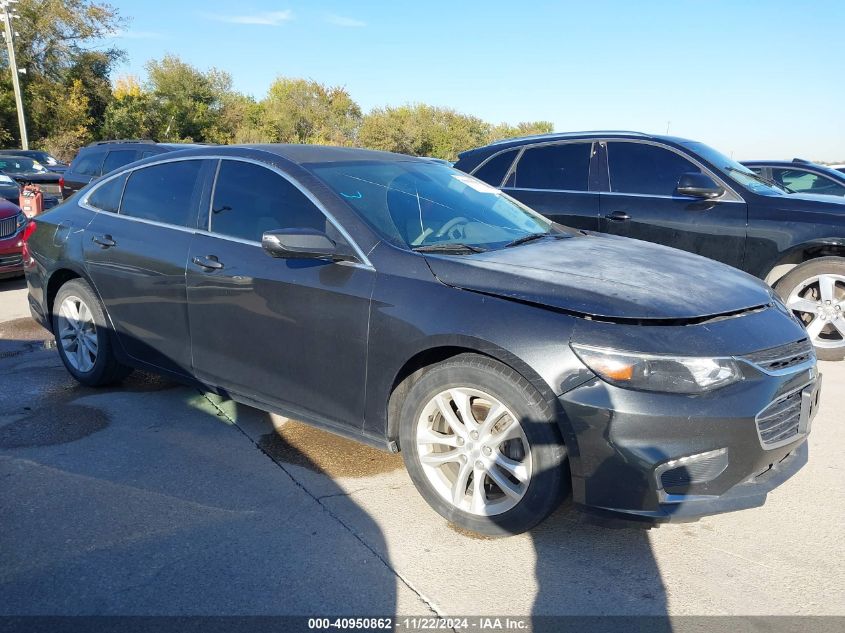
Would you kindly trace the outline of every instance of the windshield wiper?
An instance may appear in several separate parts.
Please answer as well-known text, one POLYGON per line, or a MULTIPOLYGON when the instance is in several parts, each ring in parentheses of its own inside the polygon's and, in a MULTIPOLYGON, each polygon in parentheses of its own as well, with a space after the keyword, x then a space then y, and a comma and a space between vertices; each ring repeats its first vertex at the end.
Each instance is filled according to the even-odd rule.
POLYGON ((562 236, 549 232, 543 233, 530 233, 514 240, 506 244, 505 248, 517 246, 533 241, 547 237, 553 237, 557 238, 562 236))
POLYGON ((796 193, 795 191, 786 186, 752 171, 747 172, 730 166, 729 165, 728 170, 734 172, 747 176, 749 176, 763 183, 785 191, 788 193, 796 193))
POLYGON ((413 247, 412 250, 416 252, 429 253, 459 254, 478 253, 486 251, 486 249, 473 245, 462 243, 438 243, 413 247))

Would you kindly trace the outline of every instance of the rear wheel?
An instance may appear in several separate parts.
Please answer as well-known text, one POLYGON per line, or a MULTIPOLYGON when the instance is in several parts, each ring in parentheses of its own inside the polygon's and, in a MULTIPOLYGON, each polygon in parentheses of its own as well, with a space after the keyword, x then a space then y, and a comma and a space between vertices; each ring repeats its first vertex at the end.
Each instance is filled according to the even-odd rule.
POLYGON ((500 536, 524 532, 540 522, 556 509, 569 487, 565 450, 551 411, 537 391, 512 369, 486 357, 466 353, 429 369, 410 389, 402 406, 400 422, 400 444, 407 469, 419 492, 436 511, 461 528, 488 535, 500 536))
POLYGON ((80 382, 89 386, 103 386, 118 382, 131 373, 131 369, 119 363, 114 355, 104 313, 96 296, 88 283, 80 279, 72 279, 60 288, 54 301, 53 328, 59 354, 68 372, 80 382))
POLYGON ((804 324, 820 360, 838 361, 845 358, 845 259, 837 257, 825 257, 808 261, 796 267, 776 283, 775 288, 788 307, 804 324))

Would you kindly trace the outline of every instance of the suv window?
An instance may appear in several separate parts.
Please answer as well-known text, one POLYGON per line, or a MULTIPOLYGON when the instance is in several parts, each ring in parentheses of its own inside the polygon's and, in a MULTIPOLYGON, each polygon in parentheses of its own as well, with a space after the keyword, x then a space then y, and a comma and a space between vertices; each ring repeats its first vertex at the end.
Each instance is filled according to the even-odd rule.
POLYGON ((136 150, 117 150, 108 152, 102 167, 102 173, 108 173, 122 166, 134 161, 136 157, 136 150))
POLYGON ((700 173, 700 169, 688 160, 673 151, 654 145, 632 142, 608 142, 608 162, 611 192, 670 196, 674 195, 681 175, 691 172, 700 173))
POLYGON ((119 209, 121 198, 128 174, 124 174, 115 178, 96 188, 86 200, 89 205, 101 210, 116 213, 119 209))
POLYGON ((517 153, 517 149, 505 151, 489 160, 481 167, 473 173, 475 177, 493 186, 497 187, 501 184, 517 153))
POLYGON ((779 183, 798 193, 808 193, 830 195, 841 195, 845 196, 845 186, 844 186, 825 176, 805 170, 795 169, 784 169, 772 168, 773 180, 779 183))
POLYGON ((76 157, 70 166, 70 171, 83 175, 96 176, 100 174, 100 170, 104 157, 105 153, 101 151, 83 153, 76 157))
POLYGON ((587 142, 540 146, 526 149, 516 167, 513 187, 521 188, 550 189, 580 191, 588 191, 589 171, 592 144, 587 142))
POLYGON ((181 226, 193 226, 195 222, 195 195, 199 174, 203 164, 203 160, 183 160, 140 168, 132 171, 125 188, 120 213, 124 215, 181 226))
POLYGON ((216 233, 252 241, 260 242, 263 232, 285 228, 310 228, 322 231, 327 231, 326 217, 302 192, 286 179, 264 167, 243 161, 222 160, 215 185, 210 222, 210 230, 216 233))

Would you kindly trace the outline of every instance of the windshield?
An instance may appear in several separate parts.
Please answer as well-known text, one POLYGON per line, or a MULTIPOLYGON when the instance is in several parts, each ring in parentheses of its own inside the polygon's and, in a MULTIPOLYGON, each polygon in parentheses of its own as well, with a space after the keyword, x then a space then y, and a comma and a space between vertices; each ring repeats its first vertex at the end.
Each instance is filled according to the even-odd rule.
POLYGON ((756 174, 747 167, 712 148, 702 143, 696 142, 684 143, 684 145, 717 168, 726 171, 731 178, 742 186, 754 193, 762 195, 780 196, 787 194, 786 190, 756 174))
POLYGON ((7 173, 20 173, 43 172, 47 171, 44 167, 32 159, 24 157, 18 157, 4 156, 0 158, 0 171, 7 173))
POLYGON ((391 162, 369 161, 312 164, 307 167, 347 202, 386 240, 401 247, 420 248, 435 245, 462 245, 484 250, 503 247, 524 236, 557 232, 552 222, 492 187, 462 172, 440 163, 408 160, 391 162))

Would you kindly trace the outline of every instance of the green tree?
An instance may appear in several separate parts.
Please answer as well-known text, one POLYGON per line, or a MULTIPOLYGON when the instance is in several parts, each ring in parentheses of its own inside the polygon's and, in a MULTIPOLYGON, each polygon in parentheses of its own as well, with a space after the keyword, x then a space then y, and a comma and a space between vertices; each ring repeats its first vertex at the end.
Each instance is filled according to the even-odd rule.
POLYGON ((153 138, 160 127, 160 119, 158 111, 154 106, 153 95, 142 88, 136 77, 121 77, 116 80, 111 99, 105 111, 102 127, 102 138, 116 139, 129 138, 153 138))

